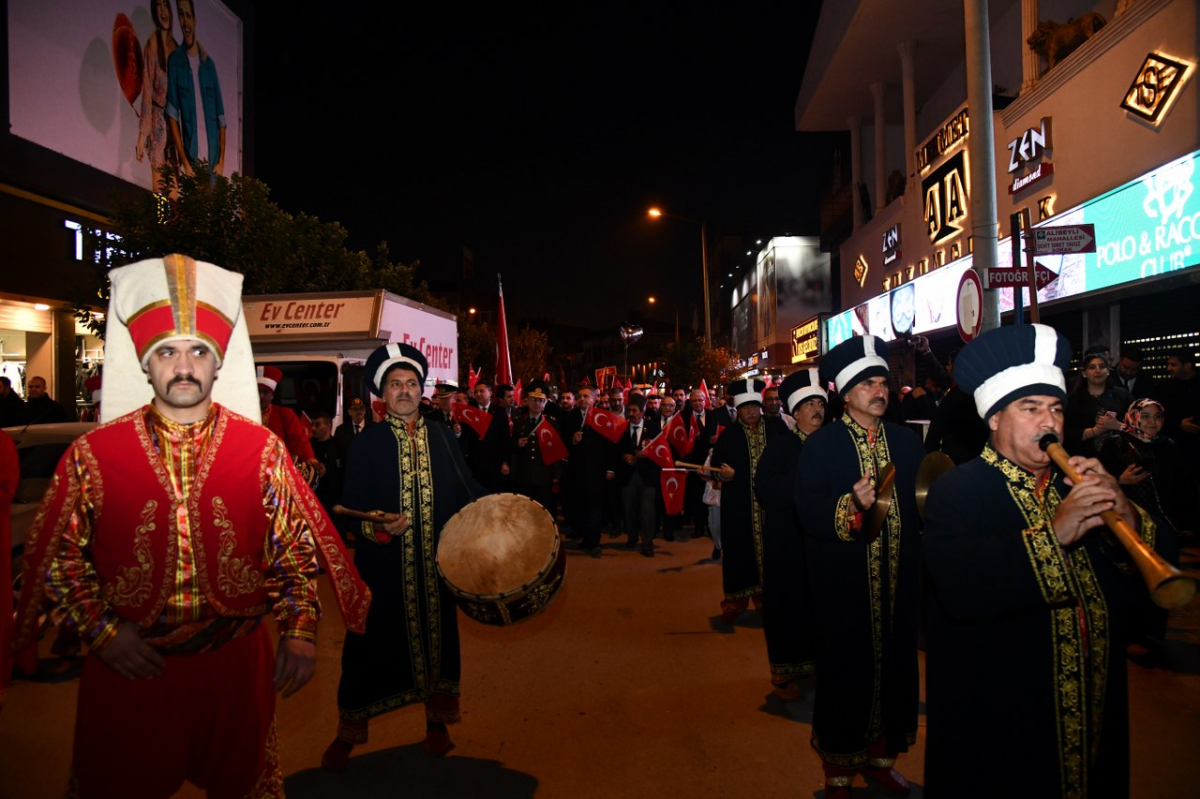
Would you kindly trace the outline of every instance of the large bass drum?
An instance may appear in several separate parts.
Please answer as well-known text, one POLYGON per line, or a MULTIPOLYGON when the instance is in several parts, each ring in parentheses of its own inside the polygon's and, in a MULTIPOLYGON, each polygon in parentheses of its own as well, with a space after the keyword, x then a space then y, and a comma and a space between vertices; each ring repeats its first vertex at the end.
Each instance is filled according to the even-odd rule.
POLYGON ((565 574, 566 557, 553 518, 540 504, 524 496, 513 494, 493 494, 472 502, 453 516, 443 528, 437 553, 437 568, 465 614, 484 624, 504 626, 528 619, 545 610, 561 587, 565 574))

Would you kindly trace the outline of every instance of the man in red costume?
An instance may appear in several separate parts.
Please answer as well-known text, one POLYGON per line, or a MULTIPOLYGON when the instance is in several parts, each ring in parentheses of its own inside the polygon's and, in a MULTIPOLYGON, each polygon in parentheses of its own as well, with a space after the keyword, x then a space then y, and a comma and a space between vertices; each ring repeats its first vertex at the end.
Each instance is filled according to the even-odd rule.
POLYGON ((16 630, 18 648, 33 638, 43 593, 59 606, 90 648, 80 681, 72 771, 72 796, 167 797, 189 780, 216 796, 283 796, 274 723, 274 690, 290 696, 310 680, 315 668, 318 556, 331 577, 346 626, 362 630, 370 597, 319 504, 295 470, 282 443, 259 423, 248 337, 240 311, 241 276, 183 256, 173 255, 112 270, 102 425, 76 441, 64 455, 30 531, 16 630), (275 654, 261 617, 270 610, 279 624, 280 640, 275 654), (137 757, 136 777, 116 765, 137 757))
POLYGON ((274 395, 284 373, 277 367, 259 364, 256 368, 257 386, 262 423, 282 441, 306 482, 312 483, 312 474, 323 476, 326 468, 316 458, 309 439, 310 433, 292 408, 273 404, 274 395))

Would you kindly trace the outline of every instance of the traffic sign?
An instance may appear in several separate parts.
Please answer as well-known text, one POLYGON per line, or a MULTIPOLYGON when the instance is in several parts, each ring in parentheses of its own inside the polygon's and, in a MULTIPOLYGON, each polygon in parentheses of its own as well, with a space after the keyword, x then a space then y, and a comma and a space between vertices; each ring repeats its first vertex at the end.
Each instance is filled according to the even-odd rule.
POLYGON ((982 286, 977 274, 972 269, 967 269, 964 273, 958 288, 956 307, 958 332, 963 341, 969 343, 979 334, 982 325, 983 297, 982 286))
MULTIPOLYGON (((1025 268, 989 267, 987 271, 988 289, 997 289, 1011 287, 1027 287, 1029 280, 1029 270, 1025 268)), ((1038 262, 1036 268, 1037 290, 1041 290, 1058 278, 1057 274, 1038 262)))
POLYGON ((1096 253, 1095 224, 1081 224, 1036 228, 1032 235, 1035 255, 1091 253, 1096 253))

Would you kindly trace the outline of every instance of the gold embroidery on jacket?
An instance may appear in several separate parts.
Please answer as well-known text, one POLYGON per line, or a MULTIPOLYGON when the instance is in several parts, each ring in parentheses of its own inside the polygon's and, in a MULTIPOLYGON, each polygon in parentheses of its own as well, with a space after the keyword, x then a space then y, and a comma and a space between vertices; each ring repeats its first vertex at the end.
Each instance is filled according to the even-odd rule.
POLYGON ((152 555, 150 535, 156 528, 154 518, 158 503, 150 499, 141 511, 141 524, 134 530, 134 555, 138 565, 120 567, 118 575, 112 582, 105 583, 101 592, 110 603, 128 606, 143 604, 150 595, 154 561, 152 555))
POLYGON ((228 510, 225 503, 221 497, 216 497, 212 500, 215 527, 219 531, 219 541, 217 579, 218 588, 228 596, 235 597, 256 592, 263 584, 263 576, 253 559, 234 556, 238 541, 238 536, 228 515, 228 510))

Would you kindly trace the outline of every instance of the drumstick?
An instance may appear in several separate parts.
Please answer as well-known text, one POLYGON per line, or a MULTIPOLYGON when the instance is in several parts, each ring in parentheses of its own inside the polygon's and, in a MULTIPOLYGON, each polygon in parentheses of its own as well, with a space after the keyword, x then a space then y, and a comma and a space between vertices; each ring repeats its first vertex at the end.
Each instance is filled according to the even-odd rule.
POLYGON ((382 511, 376 511, 366 512, 347 508, 341 505, 336 505, 332 508, 334 513, 346 517, 368 521, 381 521, 386 512, 382 511))
POLYGON ((675 467, 680 468, 691 469, 697 471, 715 471, 715 469, 708 465, 700 464, 696 464, 680 461, 675 461, 675 467))

